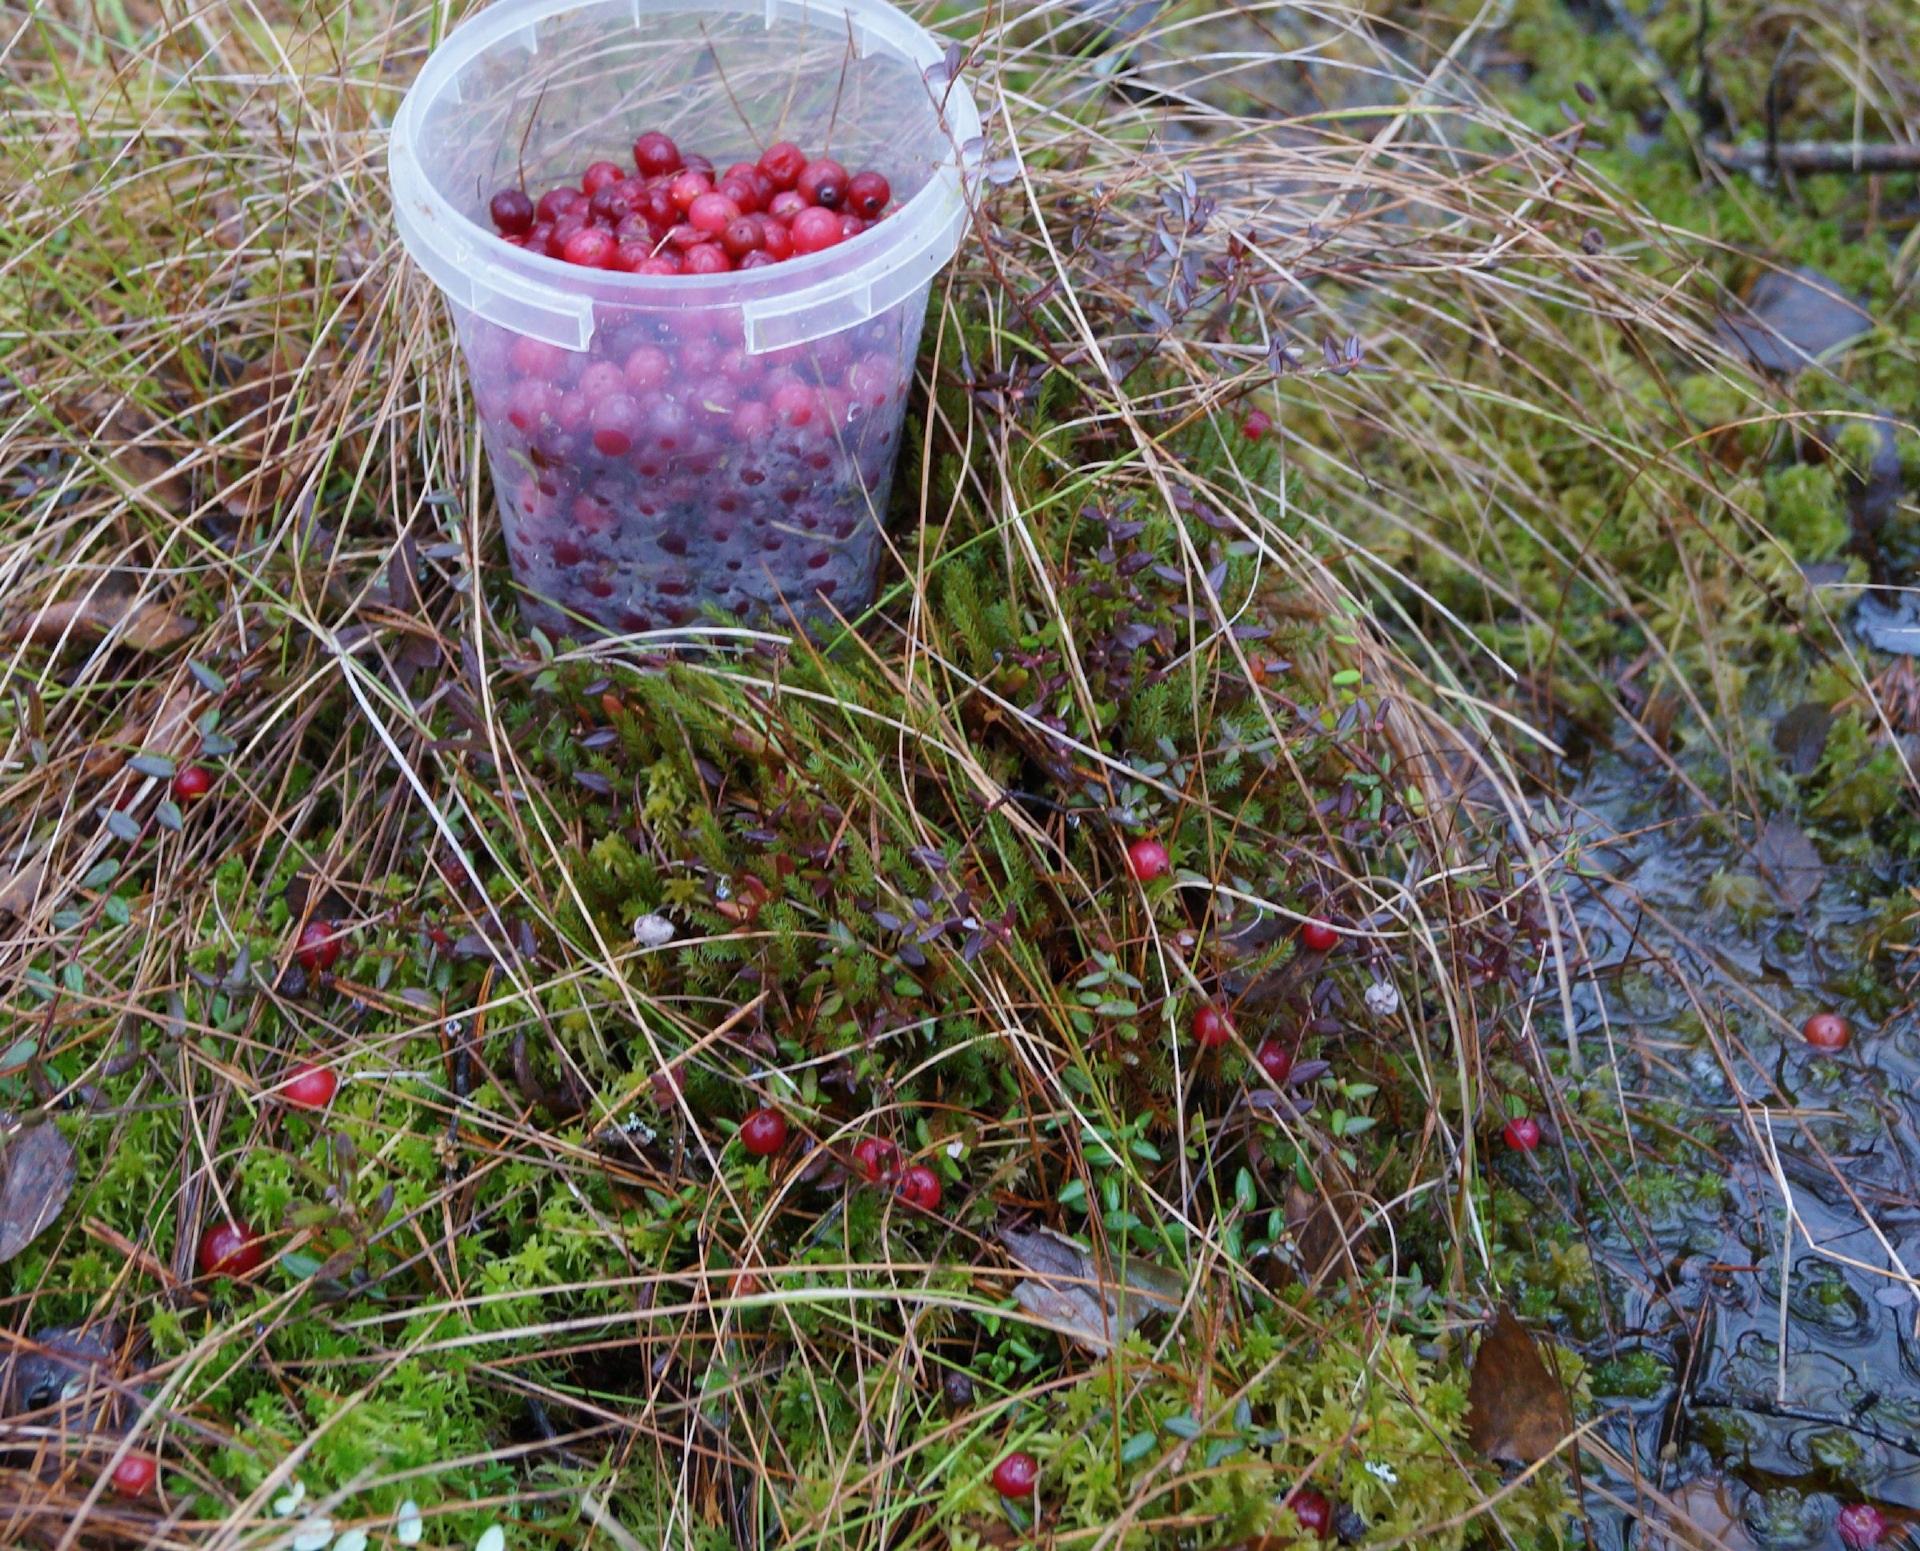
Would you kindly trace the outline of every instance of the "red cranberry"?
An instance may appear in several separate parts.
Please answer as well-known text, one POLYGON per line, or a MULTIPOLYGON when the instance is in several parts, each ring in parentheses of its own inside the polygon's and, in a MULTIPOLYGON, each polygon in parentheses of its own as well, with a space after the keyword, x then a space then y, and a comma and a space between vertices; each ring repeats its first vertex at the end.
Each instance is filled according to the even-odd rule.
POLYGON ((867 223, 851 212, 841 212, 839 219, 842 240, 850 240, 866 229, 867 223))
POLYGON ((796 191, 810 204, 831 210, 838 210, 846 196, 849 179, 845 166, 827 157, 807 163, 796 184, 796 191))
POLYGON ((567 262, 585 267, 603 268, 609 266, 617 246, 610 232, 589 226, 577 232, 566 241, 561 256, 567 262))
POLYGON ((696 173, 707 178, 710 184, 713 180, 714 166, 710 159, 698 153, 682 153, 682 170, 696 173))
POLYGON ((1879 1546, 1887 1535, 1889 1527, 1883 1514, 1873 1504, 1853 1503, 1842 1507, 1837 1515, 1835 1527, 1839 1538, 1848 1551, 1860 1551, 1879 1546))
POLYGON ((798 146, 790 142, 777 142, 762 153, 758 163, 760 169, 772 182, 776 190, 792 190, 808 164, 805 155, 798 146))
POLYGON ((761 243, 765 252, 775 261, 783 261, 791 256, 794 250, 789 226, 783 221, 767 215, 760 228, 761 243))
POLYGON ((517 336, 509 351, 509 362, 516 371, 524 376, 551 381, 557 379, 564 369, 567 353, 558 346, 529 336, 517 336))
POLYGON ((683 214, 689 211, 696 200, 713 192, 710 180, 701 173, 688 171, 676 177, 670 187, 670 195, 675 208, 683 214))
POLYGON ((891 189, 888 180, 877 172, 867 170, 854 175, 847 183, 846 206, 851 212, 867 220, 872 220, 884 210, 891 199, 891 189))
POLYGON ((595 450, 604 456, 616 458, 627 456, 631 451, 640 426, 641 414, 639 403, 629 394, 619 393, 608 396, 592 406, 590 418, 593 434, 592 439, 595 450))
POLYGON ((743 214, 759 212, 764 204, 757 185, 750 180, 728 177, 720 180, 715 187, 716 195, 727 198, 737 205, 743 214))
POLYGON ((561 186, 550 190, 541 197, 536 206, 536 220, 542 222, 557 223, 558 219, 586 197, 580 190, 567 186, 561 186))
POLYGON ((620 366, 606 360, 594 360, 582 371, 578 384, 579 390, 590 404, 626 391, 626 381, 620 366))
POLYGON ((1008 1498, 1024 1498, 1034 1493, 1040 1468, 1033 1456, 1022 1451, 1013 1451, 1000 1460, 993 1471, 992 1480, 995 1489, 1008 1498))
POLYGON ((338 1088, 338 1078, 331 1069, 313 1064, 304 1064, 295 1068, 292 1077, 279 1088, 280 1095, 288 1103, 298 1108, 313 1110, 323 1109, 333 1098, 338 1088))
POLYGON ((747 1116, 740 1125, 739 1135, 743 1145, 749 1153, 758 1156, 769 1156, 781 1150, 788 1138, 788 1122, 780 1111, 770 1108, 762 1108, 747 1116))
POLYGON ((1529 1117, 1521 1117, 1509 1121, 1503 1129, 1503 1138, 1510 1149, 1521 1152, 1531 1152, 1537 1147, 1541 1139, 1541 1131, 1537 1121, 1529 1117))
POLYGON ((506 189, 494 195, 489 204, 489 215, 500 232, 509 235, 523 235, 534 225, 535 207, 529 197, 520 189, 506 189))
POLYGON ((772 413, 781 424, 792 427, 802 427, 811 422, 817 406, 817 395, 814 389, 800 382, 789 380, 775 389, 768 401, 772 413))
POLYGON ((617 181, 600 189, 589 197, 589 214, 596 222, 615 228, 616 237, 620 223, 633 220, 631 198, 624 184, 617 181))
POLYGON ((172 783, 172 794, 178 802, 191 802, 207 794, 212 784, 212 773, 203 766, 191 765, 178 771, 172 783))
POLYGON ((757 400, 746 400, 736 408, 731 424, 731 432, 734 440, 744 446, 752 446, 771 434, 774 425, 772 409, 757 400))
POLYGON ((1312 1534, 1323 1537, 1330 1527, 1332 1520, 1332 1507, 1326 1495, 1309 1488, 1303 1488, 1287 1500, 1286 1504, 1292 1511, 1301 1528, 1312 1534))
POLYGON ((1126 857, 1129 872, 1136 881, 1149 882, 1165 876, 1170 871, 1170 856, 1165 846, 1156 839, 1142 838, 1131 843, 1127 848, 1126 857))
POLYGON ((706 275, 730 272, 734 267, 724 248, 719 243, 701 243, 685 251, 683 273, 691 275, 706 275))
POLYGON ((658 177, 678 171, 682 165, 681 155, 673 140, 663 133, 655 131, 641 134, 633 143, 632 154, 637 169, 643 176, 658 177))
POLYGON ((888 1139, 868 1137, 861 1140, 854 1149, 855 1168, 870 1183, 893 1177, 899 1167, 899 1154, 897 1146, 888 1139))
POLYGON ((1300 939, 1309 952, 1326 953, 1335 948, 1340 940, 1339 933, 1326 921, 1311 919, 1303 923, 1300 929, 1300 939))
POLYGON ((678 249, 682 252, 707 240, 706 235, 688 222, 681 222, 670 228, 667 234, 668 250, 678 249))
POLYGON ((916 1165, 906 1169, 899 1180, 898 1193, 907 1204, 921 1211, 932 1212, 939 1207, 942 1197, 942 1188, 938 1177, 928 1168, 916 1165))
POLYGON ((302 930, 296 948, 296 959, 309 974, 331 969, 340 957, 344 940, 336 933, 335 922, 312 919, 302 930))
POLYGON ((796 253, 804 255, 822 251, 836 245, 843 240, 839 217, 835 212, 822 208, 807 207, 794 216, 789 228, 793 247, 796 253))
POLYGON ((737 261, 762 247, 764 243, 763 230, 752 221, 743 217, 728 224, 721 234, 721 244, 729 256, 737 261))
POLYGON ((687 208, 687 223, 710 237, 719 236, 734 222, 742 218, 742 210, 736 201, 725 194, 716 192, 699 195, 687 208))
POLYGON ((1835 1053, 1845 1048, 1851 1040, 1850 1026, 1845 1018, 1833 1012, 1821 1012, 1810 1017, 1803 1026, 1802 1033, 1807 1043, 1816 1050, 1825 1053, 1835 1053))
POLYGON ((157 1477, 157 1463, 152 1457, 138 1453, 125 1455, 115 1467, 110 1478, 113 1489, 123 1497, 141 1497, 151 1490, 157 1477))
POLYGON ((666 381, 671 371, 671 360, 665 351, 653 345, 641 345, 634 349, 626 359, 624 373, 628 387, 637 392, 643 392, 658 387, 666 381))
POLYGON ((1241 425, 1241 435, 1250 441, 1257 442, 1272 429, 1272 419, 1263 411, 1255 409, 1248 412, 1241 425))
POLYGON ((223 1222, 208 1230, 201 1240, 198 1251, 198 1261, 203 1272, 210 1276, 241 1277, 261 1264, 263 1256, 260 1241, 250 1228, 230 1222, 223 1222))
POLYGON ((683 261, 670 253, 661 253, 645 260, 635 268, 634 273, 643 275, 666 276, 678 275, 684 272, 683 261))
POLYGON ((536 221, 535 225, 519 240, 519 244, 529 251, 546 253, 555 227, 552 222, 536 221))
POLYGON ((788 224, 802 211, 809 207, 806 200, 796 192, 788 190, 776 194, 768 205, 767 214, 788 224))
POLYGON ((1255 1053, 1255 1062, 1266 1075, 1277 1085, 1284 1085, 1290 1076, 1293 1062, 1292 1054, 1277 1040, 1269 1039, 1262 1042, 1255 1053))
POLYGON ((620 167, 611 162, 599 161, 589 165, 582 177, 581 188, 590 197, 609 185, 620 181, 624 175, 620 167))
POLYGON ((749 270, 776 265, 780 261, 764 249, 756 249, 749 252, 739 259, 735 265, 736 270, 749 270))
POLYGON ((1202 1006, 1196 1013, 1193 1021, 1192 1030, 1195 1041, 1204 1048, 1213 1048, 1226 1044, 1233 1036, 1233 1027, 1229 1019, 1219 1008, 1209 1003, 1202 1006))

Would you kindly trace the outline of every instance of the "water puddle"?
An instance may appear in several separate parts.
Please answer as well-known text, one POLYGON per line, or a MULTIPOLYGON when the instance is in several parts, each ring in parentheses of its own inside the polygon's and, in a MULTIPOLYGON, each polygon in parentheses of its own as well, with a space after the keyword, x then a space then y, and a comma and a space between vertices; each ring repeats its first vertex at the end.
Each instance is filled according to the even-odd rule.
MULTIPOLYGON (((1920 1214, 1920 1028, 1900 997, 1866 974, 1874 906, 1898 880, 1824 865, 1795 825, 1783 821, 1735 835, 1658 774, 1616 757, 1596 762, 1568 803, 1586 877, 1572 906, 1590 963, 1573 999, 1589 1070, 1580 1087, 1583 1128, 1619 1162, 1611 1180, 1596 1145, 1586 1151, 1598 1180, 1582 1203, 1603 1292, 1598 1309, 1565 1321, 1596 1369, 1596 1398, 1614 1410, 1598 1436, 1619 1455, 1617 1469, 1588 1482, 1598 1546, 1858 1547, 1869 1504, 1892 1526, 1920 1513, 1920 1214), (1798 1031, 1810 1015, 1831 1009, 1848 1017, 1853 1040, 1836 1055, 1813 1050, 1798 1031), (1634 1158, 1616 1144, 1630 1125, 1634 1158)), ((1534 1185, 1542 1209, 1564 1200, 1566 1176, 1545 1170, 1534 1185)))

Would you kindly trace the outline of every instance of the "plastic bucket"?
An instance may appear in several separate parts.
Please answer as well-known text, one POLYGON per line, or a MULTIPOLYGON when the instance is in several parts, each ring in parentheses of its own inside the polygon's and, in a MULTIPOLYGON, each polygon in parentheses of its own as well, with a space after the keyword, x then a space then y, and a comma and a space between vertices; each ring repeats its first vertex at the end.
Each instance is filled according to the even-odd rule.
POLYGON ((738 619, 808 619, 864 607, 874 592, 887 500, 930 282, 952 256, 968 218, 961 161, 979 146, 979 114, 964 82, 949 79, 941 43, 883 0, 662 0, 502 0, 462 24, 431 56, 394 120, 389 160, 397 225, 408 252, 445 295, 464 352, 525 620, 552 633, 629 632, 686 624, 711 605, 738 619), (494 192, 522 186, 536 198, 602 158, 630 166, 633 139, 656 128, 723 168, 780 139, 888 177, 895 199, 886 217, 835 248, 764 267, 708 276, 646 276, 579 267, 501 241, 485 213, 494 192), (628 436, 594 434, 595 396, 618 391, 628 436))

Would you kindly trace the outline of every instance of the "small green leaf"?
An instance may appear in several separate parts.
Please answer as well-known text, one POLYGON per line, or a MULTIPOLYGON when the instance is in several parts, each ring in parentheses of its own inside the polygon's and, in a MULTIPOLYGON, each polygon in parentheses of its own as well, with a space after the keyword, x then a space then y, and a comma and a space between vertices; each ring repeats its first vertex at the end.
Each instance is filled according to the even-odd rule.
POLYGON ((238 746, 236 742, 223 734, 209 733, 202 738, 202 753, 209 758, 219 758, 234 752, 238 746))
POLYGON ((144 776, 160 779, 171 779, 175 773, 175 766, 172 760, 161 755, 139 754, 128 761, 129 768, 144 776))
POLYGON ((79 963, 69 963, 63 969, 61 979, 68 992, 76 996, 83 994, 85 989, 85 971, 79 963))
POLYGON ((15 1041, 0 1057, 0 1070, 11 1071, 21 1068, 38 1052, 38 1038, 29 1036, 15 1041))
POLYGON ((1177 1415, 1164 1419, 1162 1425, 1166 1431, 1180 1438, 1190 1440, 1199 1436, 1201 1431, 1200 1425, 1189 1416, 1177 1415))
POLYGON ((169 799, 159 803, 155 810, 155 821, 163 828, 173 832, 181 831, 183 821, 181 811, 176 803, 169 799))
POLYGON ((1153 1432, 1140 1432, 1132 1436, 1123 1444, 1120 1454, 1121 1462, 1130 1464, 1156 1451, 1158 1446, 1158 1438, 1153 1432))
POLYGON ((1108 1000, 1100 1003, 1095 1009, 1096 1013, 1105 1016, 1114 1016, 1129 1017, 1138 1015, 1138 1008, 1133 1002, 1124 1000, 1108 1000))
POLYGON ((209 693, 222 693, 228 686, 223 677, 211 668, 189 658, 188 664, 189 670, 200 685, 209 693))
POLYGON ((279 1262, 282 1268, 297 1280, 306 1280, 314 1276, 322 1265, 322 1260, 297 1252, 289 1252, 282 1255, 279 1262))
POLYGON ((1251 1212, 1257 1204, 1255 1182, 1248 1168, 1242 1167, 1237 1171, 1234 1187, 1235 1199, 1244 1210, 1251 1212))
POLYGON ((1147 1161, 1156 1162, 1161 1161, 1161 1155, 1158 1149, 1150 1142, 1142 1138, 1135 1138, 1129 1144, 1129 1149, 1135 1156, 1147 1161))
POLYGON ((141 827, 131 815, 119 809, 107 810, 105 817, 105 825, 111 835, 125 842, 131 843, 140 839, 141 827))
POLYGON ((1062 1188, 1057 1197, 1059 1204, 1066 1206, 1084 1206, 1086 1195, 1085 1181, 1075 1179, 1062 1188))
POLYGON ((113 895, 106 900, 103 909, 104 917, 114 925, 123 926, 130 922, 130 908, 127 901, 119 895, 113 895))
POLYGON ((120 862, 114 858, 108 858, 98 863, 85 874, 81 881, 81 886, 86 889, 98 889, 103 887, 117 876, 120 870, 120 862))
POLYGON ((1210 1444, 1206 1454, 1206 1468, 1212 1468, 1218 1465, 1224 1460, 1243 1451, 1246 1446, 1244 1440, 1236 1438, 1217 1439, 1210 1444))
POLYGON ((1361 673, 1355 669, 1345 669, 1333 674, 1330 679, 1330 683, 1336 686, 1347 686, 1359 683, 1362 677, 1361 673))

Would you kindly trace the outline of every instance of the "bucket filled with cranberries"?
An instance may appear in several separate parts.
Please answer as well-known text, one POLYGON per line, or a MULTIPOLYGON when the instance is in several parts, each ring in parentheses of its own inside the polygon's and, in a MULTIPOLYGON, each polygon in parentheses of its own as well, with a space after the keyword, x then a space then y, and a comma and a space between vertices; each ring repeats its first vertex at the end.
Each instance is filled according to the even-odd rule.
POLYGON ((888 497, 931 280, 953 255, 968 218, 962 162, 979 144, 978 110, 940 43, 884 0, 629 0, 504 0, 477 13, 434 51, 395 118, 389 159, 398 229, 410 254, 445 295, 464 353, 525 621, 555 635, 655 630, 697 623, 715 610, 740 621, 813 624, 859 611, 874 597, 888 497))

